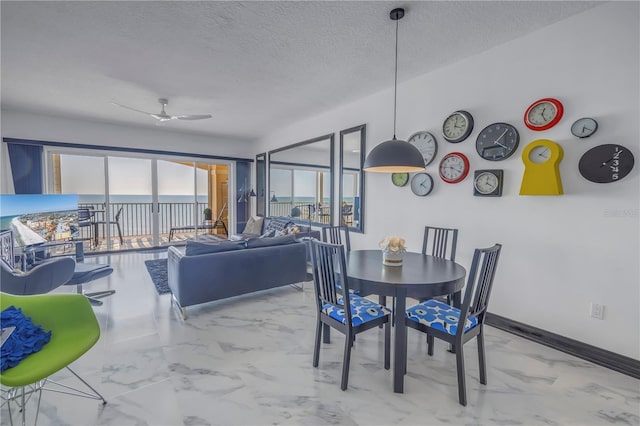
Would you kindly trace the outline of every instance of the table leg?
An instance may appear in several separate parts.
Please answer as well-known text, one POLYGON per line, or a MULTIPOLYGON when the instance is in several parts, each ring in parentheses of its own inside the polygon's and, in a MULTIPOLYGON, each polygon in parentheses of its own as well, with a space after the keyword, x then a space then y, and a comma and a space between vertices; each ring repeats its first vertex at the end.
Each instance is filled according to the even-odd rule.
POLYGON ((394 322, 395 326, 394 353, 394 392, 399 393, 403 393, 404 381, 404 375, 406 368, 406 356, 407 346, 406 342, 407 336, 407 331, 405 321, 406 299, 406 289, 397 288, 395 298, 396 302, 394 307, 395 317, 394 322))

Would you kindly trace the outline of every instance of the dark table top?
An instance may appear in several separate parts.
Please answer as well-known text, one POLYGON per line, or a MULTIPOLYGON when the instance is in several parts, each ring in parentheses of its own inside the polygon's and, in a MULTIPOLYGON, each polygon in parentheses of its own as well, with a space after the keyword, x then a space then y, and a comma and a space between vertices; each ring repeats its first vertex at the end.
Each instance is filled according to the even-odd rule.
POLYGON ((382 261, 382 250, 355 250, 347 253, 347 268, 350 288, 362 291, 366 294, 377 294, 385 296, 395 296, 399 289, 406 289, 408 297, 429 297, 457 292, 464 287, 466 272, 465 268, 452 261, 418 253, 405 253, 402 266, 383 266, 382 261))

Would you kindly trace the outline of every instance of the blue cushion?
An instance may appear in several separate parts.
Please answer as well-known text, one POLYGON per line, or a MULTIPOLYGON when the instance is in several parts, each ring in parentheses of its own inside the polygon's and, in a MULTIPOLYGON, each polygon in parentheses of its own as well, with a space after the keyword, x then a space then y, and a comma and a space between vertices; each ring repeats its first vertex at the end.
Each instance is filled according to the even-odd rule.
POLYGON ((253 238, 246 241, 246 247, 251 248, 264 247, 282 245, 296 243, 296 234, 290 234, 277 237, 253 238))
MULTIPOLYGON (((447 333, 453 335, 457 334, 457 326, 460 316, 460 310, 438 300, 431 299, 407 309, 406 313, 406 317, 413 321, 424 325, 447 333)), ((478 320, 476 316, 471 316, 465 321, 464 331, 467 332, 478 324, 478 320)))
POLYGON ((187 240, 185 255, 189 256, 194 255, 198 255, 223 252, 244 249, 244 241, 236 242, 228 241, 212 243, 205 243, 191 240, 187 240))
MULTIPOLYGON (((352 324, 354 327, 381 317, 391 314, 391 310, 384 306, 378 304, 366 298, 351 294, 349 296, 351 308, 352 324)), ((323 307, 324 312, 329 316, 343 324, 346 324, 345 309, 340 309, 330 304, 325 304, 323 307)), ((339 304, 344 304, 342 297, 338 301, 339 304)))
POLYGON ((44 345, 50 341, 51 335, 51 331, 46 332, 39 326, 34 325, 29 317, 25 317, 20 308, 10 306, 0 313, 0 321, 3 328, 11 326, 16 327, 8 338, 2 345, 0 352, 0 371, 4 371, 9 368, 14 367, 23 359, 33 353, 40 351, 44 345))

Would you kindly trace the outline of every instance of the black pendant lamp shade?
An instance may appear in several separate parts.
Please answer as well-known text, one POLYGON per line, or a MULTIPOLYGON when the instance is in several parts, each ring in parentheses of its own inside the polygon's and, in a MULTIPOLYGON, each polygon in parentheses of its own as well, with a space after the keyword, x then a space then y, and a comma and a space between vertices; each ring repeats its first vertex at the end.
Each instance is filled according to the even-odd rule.
POLYGON ((370 152, 365 161, 363 169, 368 172, 393 173, 404 173, 421 171, 425 169, 425 164, 424 159, 420 151, 413 145, 405 141, 399 140, 395 136, 396 124, 397 82, 398 35, 398 20, 404 16, 404 9, 400 8, 395 8, 390 13, 390 19, 396 21, 395 69, 394 92, 394 119, 393 138, 378 145, 370 152))
POLYGON ((404 141, 399 140, 395 139, 386 141, 378 145, 370 152, 365 161, 363 169, 369 172, 392 173, 409 173, 423 171, 425 167, 424 159, 421 153, 415 146, 404 141))

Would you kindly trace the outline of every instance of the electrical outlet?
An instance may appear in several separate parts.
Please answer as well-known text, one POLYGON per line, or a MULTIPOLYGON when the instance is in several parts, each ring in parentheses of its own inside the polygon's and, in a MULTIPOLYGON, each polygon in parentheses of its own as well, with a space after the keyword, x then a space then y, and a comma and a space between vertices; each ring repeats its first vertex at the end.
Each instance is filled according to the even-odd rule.
POLYGON ((605 306, 601 304, 593 303, 591 303, 591 317, 602 320, 604 319, 604 310, 605 306))

